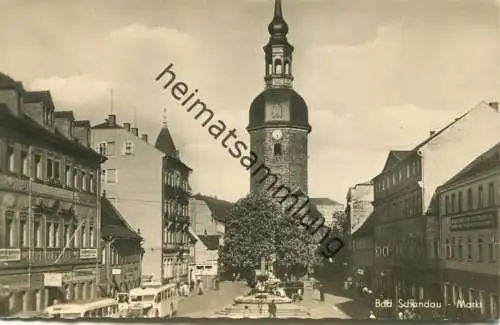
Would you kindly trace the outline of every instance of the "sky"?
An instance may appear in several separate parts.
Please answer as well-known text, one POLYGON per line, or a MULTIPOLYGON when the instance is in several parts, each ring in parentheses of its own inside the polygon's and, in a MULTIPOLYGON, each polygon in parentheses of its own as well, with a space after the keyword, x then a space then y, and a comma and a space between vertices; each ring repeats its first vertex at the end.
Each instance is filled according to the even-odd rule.
MULTIPOLYGON (((58 110, 74 110, 77 119, 89 119, 94 123, 101 123, 112 110, 119 123, 132 122, 153 141, 161 128, 164 108, 167 112, 167 122, 183 160, 193 168, 191 182, 192 190, 232 201, 245 196, 249 189, 249 173, 188 113, 153 79, 171 62, 178 79, 199 90, 198 95, 227 125, 237 129, 238 137, 248 143, 247 127, 249 106, 254 97, 264 89, 264 54, 262 48, 268 40, 267 26, 273 14, 273 0, 22 0, 0 0, 0 45, 0 70, 23 83, 29 90, 50 90, 58 110)), ((370 180, 381 171, 389 150, 410 149, 428 136, 429 131, 438 129, 482 101, 498 101, 500 44, 497 0, 283 0, 283 14, 290 27, 288 39, 295 46, 294 63, 295 88, 307 101, 312 131, 309 136, 309 196, 327 197, 344 203, 349 186, 370 180)))

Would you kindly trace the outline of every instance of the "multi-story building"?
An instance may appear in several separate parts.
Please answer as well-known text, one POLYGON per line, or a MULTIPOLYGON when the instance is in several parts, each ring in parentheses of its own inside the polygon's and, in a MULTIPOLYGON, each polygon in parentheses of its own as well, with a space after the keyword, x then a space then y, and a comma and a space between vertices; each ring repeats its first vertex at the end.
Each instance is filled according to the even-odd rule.
POLYGON ((143 251, 141 244, 143 239, 124 219, 119 212, 104 195, 101 199, 101 254, 102 258, 101 281, 100 283, 103 294, 110 297, 114 297, 117 292, 127 293, 131 289, 140 285, 141 281, 141 263, 143 251))
POLYGON ((354 284, 368 286, 368 288, 372 288, 373 283, 372 276, 373 278, 374 255, 374 241, 373 234, 375 223, 375 219, 369 216, 364 223, 351 234, 350 258, 352 274, 354 284))
POLYGON ((325 225, 331 225, 334 221, 334 214, 341 211, 344 211, 344 205, 340 203, 329 198, 310 198, 310 202, 314 205, 321 214, 325 220, 325 225))
POLYGON ((52 98, 48 91, 29 92, 24 89, 22 84, 5 75, 0 73, 0 262, 0 283, 9 294, 1 301, 3 312, 7 314, 28 311, 42 311, 56 300, 60 301, 96 297, 99 278, 99 232, 100 226, 99 173, 102 156, 90 148, 90 125, 88 121, 75 121, 72 111, 56 112, 52 98))
POLYGON ((497 106, 493 104, 481 103, 439 131, 431 133, 427 139, 411 150, 405 151, 390 151, 382 172, 372 179, 375 189, 374 200, 374 215, 376 219, 375 234, 375 265, 377 281, 377 287, 391 296, 423 298, 440 296, 438 262, 439 240, 435 192, 437 187, 449 179, 465 165, 497 142, 500 137, 500 117, 497 106))
POLYGON ((219 259, 220 235, 196 235, 195 251, 194 256, 194 266, 192 274, 194 279, 203 281, 209 289, 214 286, 214 280, 218 277, 219 267, 219 259))
POLYGON ((500 199, 500 144, 497 144, 475 160, 442 186, 438 189, 440 235, 442 264, 442 275, 443 301, 445 305, 451 304, 459 311, 467 310, 476 315, 480 315, 492 319, 498 319, 500 283, 500 252, 498 248, 500 229, 499 225, 500 199), (476 308, 466 308, 462 306, 463 302, 480 302, 476 308))
POLYGON ((190 218, 189 204, 191 193, 191 188, 189 183, 189 179, 192 169, 183 162, 179 156, 179 152, 176 148, 169 130, 165 125, 161 130, 156 142, 155 147, 164 153, 163 162, 164 178, 164 182, 162 186, 162 198, 163 202, 162 211, 164 218, 163 248, 164 252, 164 279, 170 281, 174 280, 178 281, 189 282, 189 269, 190 259, 189 257, 191 241, 189 232, 190 218))
MULTIPOLYGON (((103 166, 103 188, 106 192, 106 197, 120 212, 123 217, 132 228, 140 231, 144 240, 143 246, 144 250, 141 269, 143 276, 158 279, 165 279, 164 263, 171 254, 165 253, 166 241, 163 235, 169 226, 164 214, 164 199, 165 195, 166 169, 165 154, 161 148, 155 146, 148 142, 148 136, 144 133, 139 138, 139 130, 129 123, 117 124, 116 115, 110 114, 104 123, 92 127, 92 145, 109 159, 103 166)), ((167 133, 171 141, 170 133, 162 130, 158 136, 163 138, 167 133)), ((184 232, 183 228, 172 228, 173 231, 184 232)), ((157 139, 156 144, 163 142, 157 139)), ((182 238, 181 234, 174 238, 182 238)))
POLYGON ((349 253, 350 270, 354 276, 356 282, 361 283, 370 284, 370 276, 372 271, 373 261, 373 233, 374 220, 372 219, 369 225, 364 226, 373 211, 373 184, 369 182, 357 184, 349 189, 346 198, 347 203, 345 211, 346 215, 346 222, 344 226, 346 230, 348 241, 346 249, 348 249, 349 253))
POLYGON ((213 197, 197 194, 190 199, 190 210, 191 222, 194 233, 198 235, 219 235, 223 237, 225 230, 226 217, 227 217, 233 205, 233 203, 213 197))
POLYGON ((346 198, 347 203, 345 211, 346 213, 347 230, 348 234, 353 234, 361 227, 373 211, 373 199, 374 193, 373 184, 369 182, 357 184, 349 189, 346 198))

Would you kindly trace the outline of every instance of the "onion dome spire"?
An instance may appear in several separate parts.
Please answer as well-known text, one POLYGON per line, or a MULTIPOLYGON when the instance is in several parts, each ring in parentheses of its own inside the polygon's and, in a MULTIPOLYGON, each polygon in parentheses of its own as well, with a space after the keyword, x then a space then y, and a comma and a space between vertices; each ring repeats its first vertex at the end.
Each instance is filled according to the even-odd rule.
POLYGON ((286 36, 288 32, 288 25, 284 19, 283 17, 282 10, 281 0, 275 0, 274 16, 271 22, 268 26, 268 30, 271 36, 286 36))

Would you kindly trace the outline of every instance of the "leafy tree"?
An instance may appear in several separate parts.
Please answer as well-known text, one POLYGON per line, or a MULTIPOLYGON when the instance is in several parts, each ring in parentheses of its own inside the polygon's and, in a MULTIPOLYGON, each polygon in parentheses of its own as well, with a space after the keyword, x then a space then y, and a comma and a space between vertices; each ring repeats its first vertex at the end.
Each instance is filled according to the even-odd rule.
POLYGON ((317 246, 312 244, 311 236, 299 226, 299 221, 288 213, 285 213, 280 216, 276 233, 276 267, 277 275, 280 276, 287 274, 288 276, 299 277, 303 275, 307 272, 308 268, 313 262, 312 246, 317 246))
POLYGON ((340 211, 336 211, 332 214, 332 218, 333 220, 331 226, 332 231, 336 236, 340 238, 344 238, 348 233, 348 225, 347 214, 342 210, 338 210, 340 211))
POLYGON ((228 222, 226 225, 224 243, 220 250, 220 260, 225 266, 243 273, 247 273, 252 270, 260 268, 261 257, 270 258, 274 252, 275 244, 275 235, 280 213, 279 207, 274 203, 264 194, 249 194, 248 196, 237 201, 229 213, 228 222))

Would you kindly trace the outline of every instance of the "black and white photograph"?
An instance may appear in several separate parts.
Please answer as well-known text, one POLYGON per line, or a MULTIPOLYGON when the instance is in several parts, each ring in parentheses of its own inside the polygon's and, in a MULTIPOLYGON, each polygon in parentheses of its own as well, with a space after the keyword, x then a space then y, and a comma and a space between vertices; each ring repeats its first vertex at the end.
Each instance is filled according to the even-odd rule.
POLYGON ((0 0, 0 309, 0 319, 119 321, 228 319, 232 321, 266 319, 383 321, 500 322, 500 0, 0 0))

